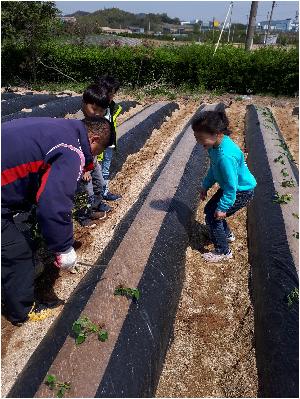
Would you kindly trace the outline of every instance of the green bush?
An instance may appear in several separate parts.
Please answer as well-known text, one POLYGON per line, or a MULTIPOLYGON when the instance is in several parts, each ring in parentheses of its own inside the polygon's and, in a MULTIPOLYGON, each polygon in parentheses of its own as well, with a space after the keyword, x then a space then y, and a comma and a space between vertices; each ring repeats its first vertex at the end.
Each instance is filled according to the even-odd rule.
MULTIPOLYGON (((89 82, 101 74, 108 73, 117 75, 123 85, 142 86, 158 82, 174 86, 185 85, 193 89, 199 87, 206 90, 214 90, 241 93, 268 93, 278 95, 293 95, 298 92, 298 49, 264 48, 249 52, 227 45, 220 47, 213 57, 214 46, 196 44, 183 46, 147 47, 131 47, 107 48, 67 45, 55 43, 50 43, 41 49, 40 59, 46 66, 55 68, 47 68, 41 64, 38 65, 37 76, 38 80, 45 82, 64 82, 67 78, 63 75, 58 73, 57 69, 76 80, 89 82)), ((6 47, 2 51, 2 78, 5 83, 12 83, 16 77, 26 80, 30 80, 30 68, 28 68, 28 58, 26 49, 6 47)))

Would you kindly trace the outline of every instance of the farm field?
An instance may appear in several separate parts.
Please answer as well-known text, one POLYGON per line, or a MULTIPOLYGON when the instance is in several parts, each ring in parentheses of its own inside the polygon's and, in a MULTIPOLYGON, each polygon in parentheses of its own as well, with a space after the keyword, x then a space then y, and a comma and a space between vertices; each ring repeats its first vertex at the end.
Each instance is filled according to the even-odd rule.
MULTIPOLYGON (((200 252, 206 237, 203 225, 203 202, 197 205, 189 243, 186 249, 183 284, 173 329, 173 333, 156 392, 156 397, 170 397, 174 396, 191 397, 195 396, 214 397, 250 397, 257 396, 257 375, 255 355, 253 310, 249 296, 248 285, 249 270, 247 242, 247 214, 244 209, 232 220, 231 226, 238 240, 232 245, 234 260, 228 264, 208 265, 202 261, 200 252)), ((293 108, 298 105, 295 98, 251 96, 246 99, 233 95, 212 96, 208 94, 195 98, 188 96, 178 96, 171 101, 164 97, 145 97, 119 117, 119 124, 129 124, 152 107, 159 107, 152 114, 162 112, 171 102, 179 105, 158 121, 157 127, 153 128, 135 153, 128 154, 111 182, 111 190, 122 195, 122 201, 113 204, 113 211, 104 222, 98 222, 95 229, 85 230, 75 224, 75 237, 80 243, 77 253, 81 262, 92 265, 98 262, 99 256, 109 246, 121 222, 126 216, 129 210, 145 199, 145 189, 150 181, 160 175, 160 167, 168 153, 172 154, 184 128, 201 104, 224 102, 228 107, 226 111, 229 118, 232 137, 241 148, 245 149, 245 121, 246 107, 251 104, 271 109, 283 136, 293 156, 298 164, 299 134, 299 121, 297 116, 292 116, 293 108)), ((2 318, 2 394, 6 396, 29 359, 63 310, 62 306, 54 311, 52 317, 37 323, 28 323, 21 327, 13 327, 2 318)), ((39 294, 49 299, 57 297, 66 302, 78 285, 91 270, 91 266, 81 266, 75 274, 53 271, 43 283, 43 288, 39 294)), ((119 94, 117 101, 138 100, 133 96, 119 94)), ((64 117, 75 117, 72 113, 64 117)), ((204 174, 205 166, 201 165, 204 174)))

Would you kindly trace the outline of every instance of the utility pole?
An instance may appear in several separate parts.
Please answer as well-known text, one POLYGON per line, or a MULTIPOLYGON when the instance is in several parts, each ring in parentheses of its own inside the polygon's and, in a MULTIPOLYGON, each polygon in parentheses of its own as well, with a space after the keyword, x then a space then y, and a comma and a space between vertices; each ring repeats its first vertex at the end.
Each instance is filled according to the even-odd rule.
POLYGON ((151 27, 150 22, 150 18, 149 16, 149 21, 148 30, 150 33, 151 27))
MULTIPOLYGON (((264 39, 264 44, 263 42, 264 46, 266 43, 267 31, 265 28, 264 39)), ((269 12, 268 10, 267 17, 267 22, 269 19, 269 12)))
POLYGON ((268 24, 268 28, 267 32, 266 37, 265 45, 267 45, 268 37, 270 32, 271 24, 273 13, 273 12, 275 5, 275 1, 272 2, 272 7, 270 15, 269 23, 268 24))
POLYGON ((256 22, 256 18, 258 6, 258 1, 252 1, 248 25, 246 40, 245 46, 245 50, 250 51, 252 47, 253 43, 253 39, 255 31, 256 22))
POLYGON ((214 41, 214 27, 215 21, 215 17, 213 17, 213 43, 214 41))
POLYGON ((231 24, 232 16, 233 4, 232 4, 230 16, 229 26, 228 35, 228 40, 227 40, 229 44, 230 38, 231 24))
POLYGON ((235 29, 235 25, 233 25, 232 40, 231 38, 232 42, 233 44, 234 42, 234 37, 235 29))

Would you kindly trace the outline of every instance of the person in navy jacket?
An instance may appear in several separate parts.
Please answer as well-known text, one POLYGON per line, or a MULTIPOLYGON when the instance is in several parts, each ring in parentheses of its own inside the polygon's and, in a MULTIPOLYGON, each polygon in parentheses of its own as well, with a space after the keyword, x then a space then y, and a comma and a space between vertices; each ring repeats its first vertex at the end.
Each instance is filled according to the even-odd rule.
POLYGON ((13 120, 2 124, 1 142, 2 146, 2 167, 1 176, 2 198, 2 219, 1 223, 2 235, 2 300, 7 318, 13 323, 17 325, 27 320, 30 312, 40 310, 34 307, 34 268, 33 253, 24 237, 14 223, 13 217, 16 213, 30 210, 32 205, 36 205, 38 222, 44 239, 49 249, 56 254, 56 266, 66 269, 70 269, 76 264, 76 254, 73 248, 74 239, 72 217, 73 200, 78 182, 83 172, 93 169, 93 158, 110 145, 113 139, 109 123, 105 118, 97 117, 86 118, 82 121, 65 119, 43 118, 36 117, 13 120))

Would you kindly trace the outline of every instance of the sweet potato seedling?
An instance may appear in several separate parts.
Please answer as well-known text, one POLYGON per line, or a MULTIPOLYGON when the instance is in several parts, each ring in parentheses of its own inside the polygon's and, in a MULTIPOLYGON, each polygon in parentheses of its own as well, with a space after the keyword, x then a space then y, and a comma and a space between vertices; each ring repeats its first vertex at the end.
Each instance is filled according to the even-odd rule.
POLYGON ((275 163, 281 163, 279 164, 285 165, 285 161, 282 154, 280 155, 276 158, 274 160, 275 163))
POLYGON ((50 388, 48 389, 52 390, 57 389, 56 397, 60 398, 64 397, 64 395, 66 391, 71 389, 71 384, 68 382, 59 382, 56 377, 57 376, 53 375, 50 374, 46 376, 45 384, 50 388))
POLYGON ((295 187, 295 183, 293 179, 289 179, 291 180, 283 180, 283 182, 281 184, 282 187, 295 187))
POLYGON ((273 202, 273 203, 284 204, 288 204, 292 199, 292 195, 290 194, 286 194, 280 195, 277 191, 274 197, 273 202))
POLYGON ((138 300, 140 297, 140 293, 139 289, 135 288, 131 288, 120 286, 116 288, 114 292, 114 295, 126 296, 127 298, 131 298, 134 300, 138 300))
POLYGON ((285 177, 289 176, 289 174, 286 168, 284 168, 281 170, 281 174, 284 176, 282 177, 285 177))
POLYGON ((77 345, 81 344, 86 340, 87 336, 95 333, 98 337, 99 341, 104 342, 108 339, 108 333, 105 329, 104 331, 103 326, 101 326, 97 325, 91 321, 88 317, 81 317, 73 323, 72 330, 74 332, 75 336, 75 341, 77 345))

